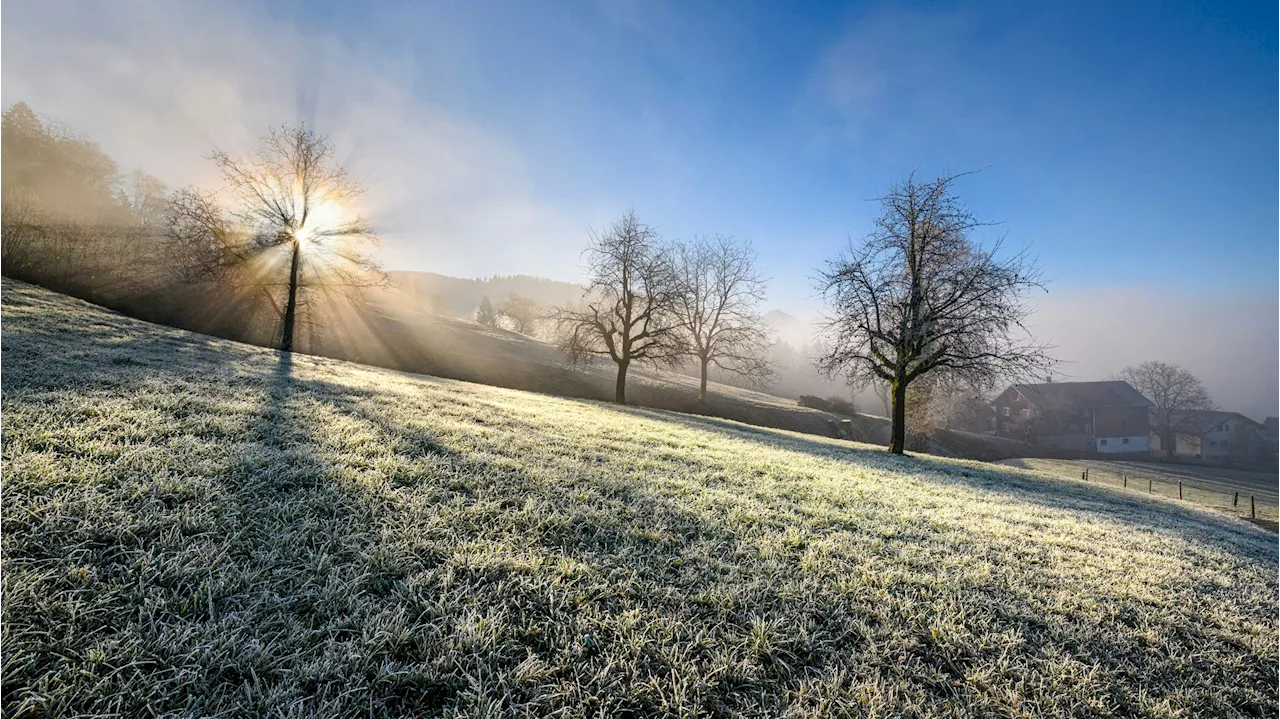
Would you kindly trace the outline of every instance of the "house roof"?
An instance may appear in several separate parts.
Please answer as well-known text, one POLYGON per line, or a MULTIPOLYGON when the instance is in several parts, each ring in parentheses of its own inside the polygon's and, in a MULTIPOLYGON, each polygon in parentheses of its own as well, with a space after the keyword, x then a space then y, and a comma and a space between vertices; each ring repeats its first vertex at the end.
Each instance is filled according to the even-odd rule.
POLYGON ((1220 426, 1223 422, 1232 418, 1238 418, 1252 425, 1259 426, 1257 422, 1236 412, 1207 410, 1188 410, 1170 412, 1170 423, 1179 433, 1203 434, 1214 430, 1220 426))
POLYGON ((1049 398, 1066 400, 1080 409, 1103 407, 1151 407, 1152 403, 1125 381, 1116 381, 1070 382, 1035 384, 1017 384, 1011 385, 1034 407, 1042 407, 1049 398))

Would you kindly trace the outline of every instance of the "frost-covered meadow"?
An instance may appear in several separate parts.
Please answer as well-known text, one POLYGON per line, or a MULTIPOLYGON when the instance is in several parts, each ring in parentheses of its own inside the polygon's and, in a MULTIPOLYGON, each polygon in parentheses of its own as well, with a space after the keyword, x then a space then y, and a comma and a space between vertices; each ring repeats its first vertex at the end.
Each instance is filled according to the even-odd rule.
POLYGON ((3 288, 3 710, 5 716, 977 716, 1274 716, 1277 711, 1277 538, 1244 522, 1166 500, 976 463, 887 455, 875 448, 703 418, 532 394, 278 353, 139 322, 6 279, 3 288))

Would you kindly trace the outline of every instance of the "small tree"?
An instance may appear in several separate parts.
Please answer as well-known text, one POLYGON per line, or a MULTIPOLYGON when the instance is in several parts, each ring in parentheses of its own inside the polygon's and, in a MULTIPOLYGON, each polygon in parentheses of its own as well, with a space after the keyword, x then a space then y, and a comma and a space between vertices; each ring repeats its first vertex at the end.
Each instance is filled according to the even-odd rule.
POLYGON ((482 297, 480 304, 476 312, 476 321, 481 325, 487 328, 497 328, 499 317, 487 295, 482 297))
POLYGON ((213 195, 190 189, 178 192, 168 212, 169 237, 179 256, 197 256, 192 269, 199 278, 228 280, 265 298, 282 323, 279 349, 292 352, 298 312, 305 295, 315 291, 336 292, 349 298, 358 295, 360 288, 385 284, 387 278, 361 249, 378 241, 367 223, 351 207, 363 191, 335 160, 334 149, 328 139, 303 126, 273 128, 250 156, 241 158, 217 150, 211 157, 223 176, 231 206, 224 210, 213 195))
POLYGON ((1163 450, 1170 458, 1175 454, 1177 438, 1185 433, 1187 425, 1195 420, 1189 413, 1200 410, 1211 410, 1216 407, 1208 392, 1199 379, 1188 370, 1176 364, 1159 361, 1147 361, 1135 366, 1126 367, 1118 375, 1118 379, 1125 380, 1154 404, 1150 417, 1152 430, 1160 437, 1163 450))
POLYGON ((892 392, 891 452, 902 454, 905 446, 905 403, 907 388, 913 381, 931 372, 935 383, 988 387, 1002 378, 1042 371, 1052 363, 1046 348, 1025 337, 1024 320, 1031 311, 1024 301, 1029 290, 1042 287, 1039 271, 1023 252, 1002 258, 1000 242, 988 251, 970 241, 969 234, 981 225, 950 191, 955 176, 943 175, 933 182, 917 182, 913 175, 879 199, 883 211, 866 240, 829 262, 818 283, 827 305, 826 331, 831 346, 817 364, 828 375, 843 374, 856 384, 878 377, 890 383, 892 392))
POLYGON ((535 331, 540 317, 540 307, 533 299, 511 292, 506 299, 497 309, 498 315, 510 321, 513 329, 520 334, 532 335, 535 331))
POLYGON ((767 384, 774 374, 768 359, 770 341, 768 329, 759 312, 759 305, 765 297, 765 282, 756 268, 756 256, 749 244, 736 242, 730 237, 716 236, 678 245, 675 249, 675 266, 679 288, 673 310, 692 357, 697 361, 700 372, 698 402, 705 402, 709 367, 713 366, 743 378, 755 385, 767 384))
POLYGON ((674 309, 678 288, 669 252, 659 245, 658 236, 654 229, 639 222, 634 212, 628 212, 602 234, 592 232, 584 255, 588 263, 589 278, 582 308, 560 308, 552 315, 559 333, 560 345, 572 362, 579 362, 595 356, 607 356, 616 364, 615 403, 624 404, 627 369, 635 362, 675 362, 684 353, 674 309))

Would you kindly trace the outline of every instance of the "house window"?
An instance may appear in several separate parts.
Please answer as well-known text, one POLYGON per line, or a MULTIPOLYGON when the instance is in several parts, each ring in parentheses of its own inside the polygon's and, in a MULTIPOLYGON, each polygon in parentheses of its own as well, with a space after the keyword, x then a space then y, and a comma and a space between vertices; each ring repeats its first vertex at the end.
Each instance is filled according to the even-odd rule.
POLYGON ((1100 439, 1099 442, 1100 446, 1107 446, 1109 440, 1105 439, 1100 439))
POLYGON ((1090 424, 1085 424, 1084 427, 1084 432, 1087 433, 1092 433, 1093 431, 1093 426, 1090 424))
POLYGON ((1122 444, 1129 444, 1129 438, 1127 437, 1123 438, 1122 439, 1122 444))
POLYGON ((1079 426, 1076 424, 1072 424, 1070 425, 1069 426, 1069 430, 1073 432, 1078 431, 1079 426))
POLYGON ((1030 417, 1031 413, 1030 409, 1025 409, 1025 408, 1020 410, 1020 415, 1023 417, 1030 417))
POLYGON ((1209 443, 1210 448, 1216 448, 1218 444, 1216 440, 1210 440, 1209 443))
POLYGON ((1007 417, 1010 416, 1011 412, 1009 406, 1004 406, 1006 407, 1002 407, 1002 414, 1007 417))

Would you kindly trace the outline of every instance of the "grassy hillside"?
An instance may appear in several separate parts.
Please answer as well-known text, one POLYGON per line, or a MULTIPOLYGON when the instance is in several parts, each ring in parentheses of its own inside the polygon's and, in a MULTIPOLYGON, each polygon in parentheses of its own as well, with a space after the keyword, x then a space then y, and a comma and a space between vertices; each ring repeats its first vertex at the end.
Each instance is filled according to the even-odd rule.
MULTIPOLYGON (((442 317, 411 309, 398 301, 380 302, 356 321, 311 343, 315 354, 405 371, 576 398, 607 400, 613 399, 617 366, 605 358, 584 366, 572 366, 557 347, 548 342, 506 330, 485 328, 468 320, 442 317)), ((697 403, 698 378, 634 365, 628 373, 627 393, 628 403, 663 409, 704 414, 764 426, 827 435, 831 434, 827 422, 836 416, 800 406, 794 401, 756 391, 711 382, 706 403, 697 403)))
POLYGON ((926 458, 897 458, 845 443, 709 419, 530 394, 273 352, 133 321, 51 293, 6 281, 3 290, 3 712, 5 716, 790 716, 1271 716, 1277 712, 1277 538, 1241 521, 1156 498, 982 465, 926 458))

